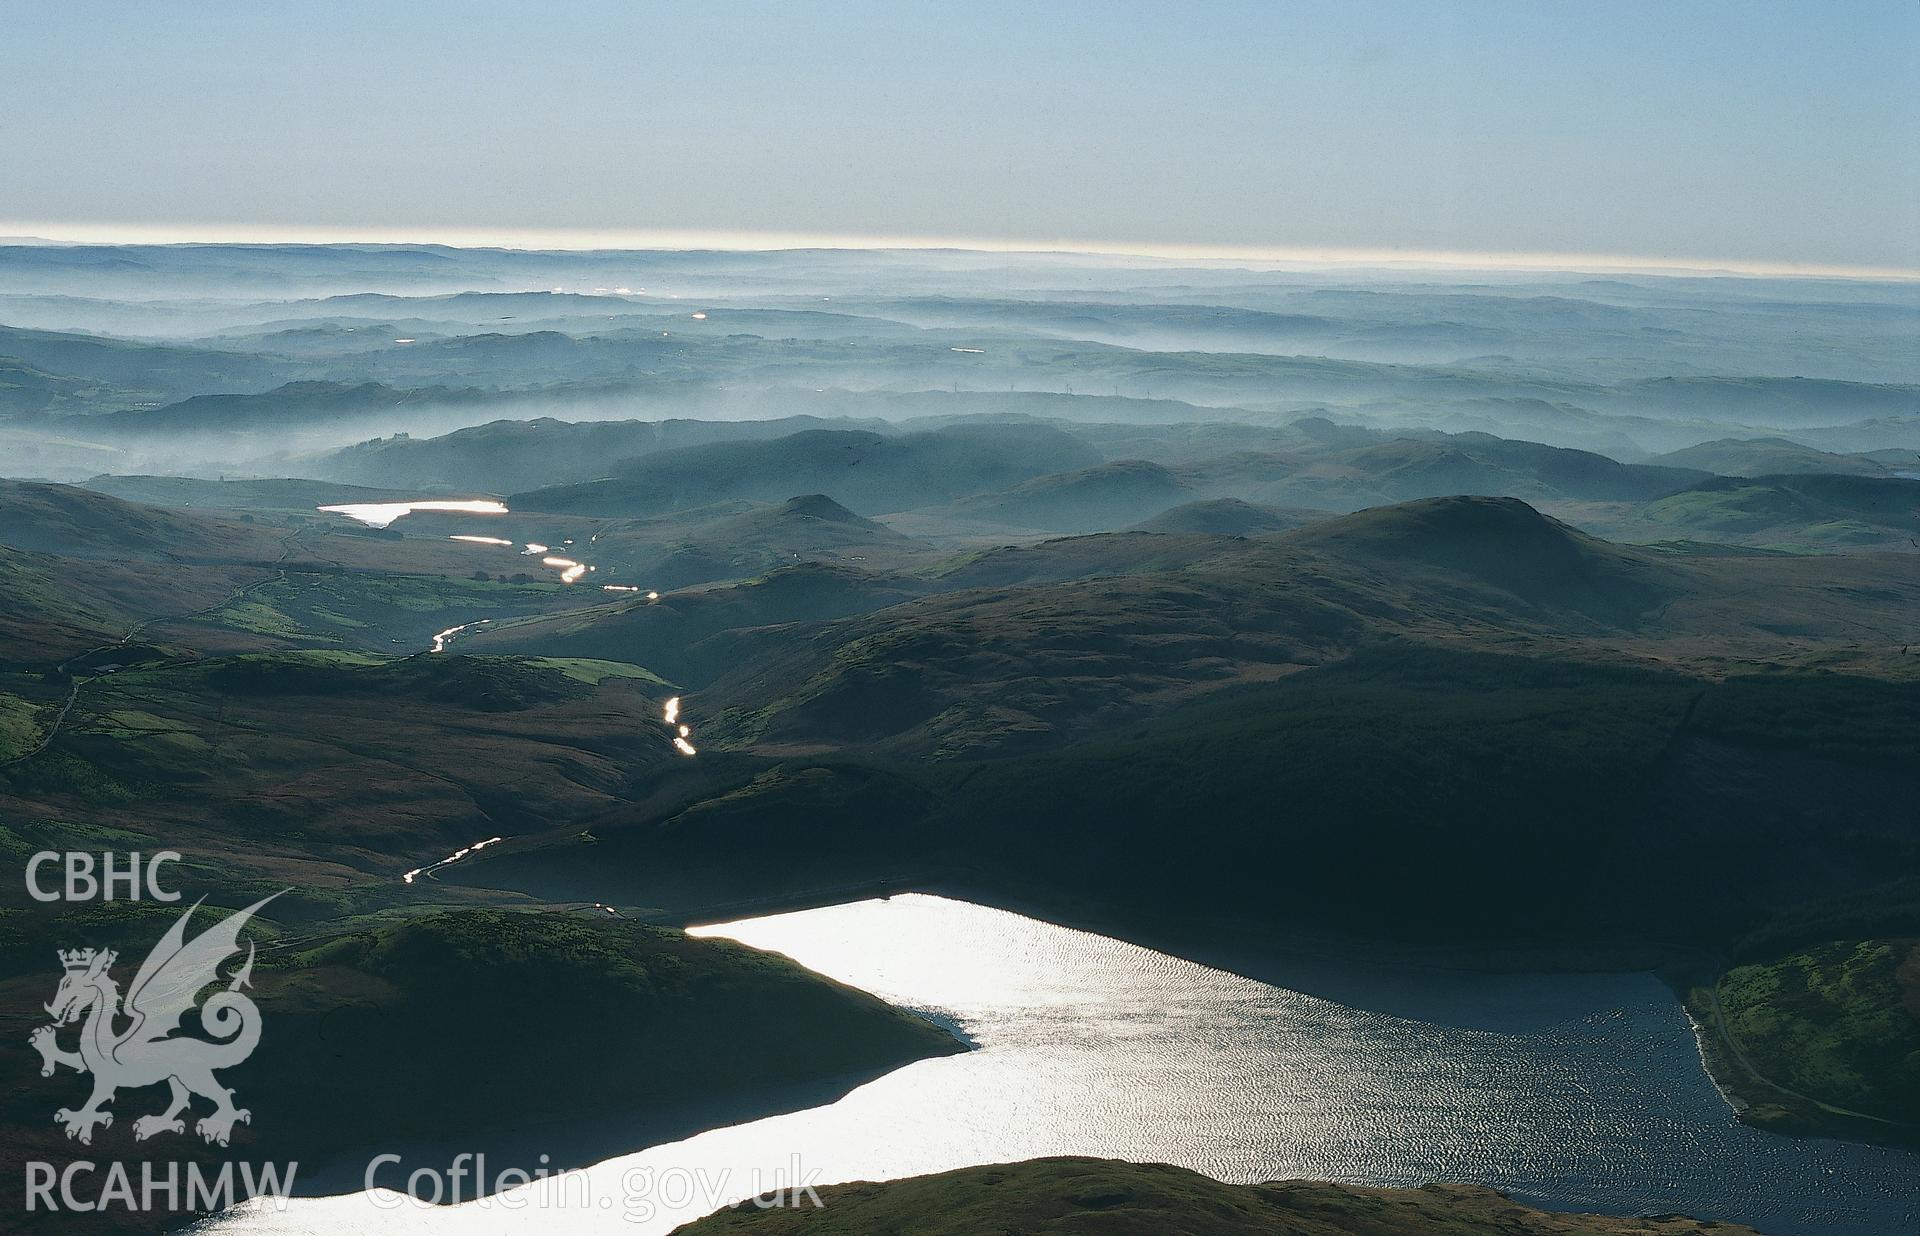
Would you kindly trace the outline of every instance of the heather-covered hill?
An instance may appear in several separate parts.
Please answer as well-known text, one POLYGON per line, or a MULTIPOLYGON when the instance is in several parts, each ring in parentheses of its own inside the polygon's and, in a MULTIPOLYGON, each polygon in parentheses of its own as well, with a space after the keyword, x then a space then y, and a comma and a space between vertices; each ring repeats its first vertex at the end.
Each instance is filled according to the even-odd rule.
POLYGON ((972 1236, 990 1231, 1026 1236, 1319 1236, 1707 1236, 1757 1236, 1750 1228, 1678 1217, 1646 1219, 1548 1213, 1521 1205, 1488 1188, 1431 1184, 1417 1189, 1382 1189, 1301 1181, 1232 1186, 1171 1165, 1081 1158, 1054 1158, 976 1167, 886 1182, 862 1182, 822 1187, 819 1208, 808 1203, 772 1208, 745 1202, 678 1229, 677 1236, 878 1236, 911 1231, 922 1236, 972 1236))

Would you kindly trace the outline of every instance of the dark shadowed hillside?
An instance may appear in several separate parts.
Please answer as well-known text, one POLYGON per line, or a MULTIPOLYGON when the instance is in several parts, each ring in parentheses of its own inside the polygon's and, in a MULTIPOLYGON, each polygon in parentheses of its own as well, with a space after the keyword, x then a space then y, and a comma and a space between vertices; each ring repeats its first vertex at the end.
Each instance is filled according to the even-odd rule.
POLYGON ((1055 1158, 985 1166, 885 1182, 835 1185, 820 1189, 821 1207, 805 1202, 772 1208, 745 1202, 677 1230, 679 1236, 884 1236, 910 1231, 925 1236, 972 1236, 989 1231, 1041 1236, 1478 1236, 1758 1236, 1748 1227, 1675 1217, 1641 1219, 1547 1213, 1513 1202, 1491 1189, 1434 1184, 1415 1189, 1380 1189, 1299 1181, 1233 1186, 1172 1165, 1079 1158, 1055 1158))
MULTIPOLYGON (((394 1145, 438 1144, 456 1120, 462 1144, 524 1174, 576 1166, 700 1131, 719 1119, 748 1120, 838 1098, 850 1088, 913 1061, 963 1051, 961 1042, 932 1024, 776 956, 591 913, 456 909, 415 914, 399 922, 362 919, 322 932, 255 921, 253 929, 282 939, 262 950, 249 984, 271 1029, 252 1056, 225 1074, 261 1116, 237 1128, 231 1149, 193 1140, 132 1141, 117 1151, 137 1173, 148 1155, 161 1176, 191 1163, 212 1173, 226 1159, 297 1158, 296 1193, 325 1195, 359 1185, 371 1157, 394 1145), (566 1016, 526 1016, 528 1009, 566 1010, 566 1016), (494 1078, 484 1089, 468 1085, 476 1074, 494 1078)), ((100 916, 82 911, 9 924, 0 973, 17 978, 26 939, 139 948, 161 916, 100 916)), ((154 1211, 77 1223, 58 1213, 34 1230, 159 1232, 192 1219, 186 1198, 162 1193, 154 1211)), ((71 1145, 56 1125, 9 1112, 0 1164, 18 1173, 24 1160, 69 1154, 71 1145)), ((8 1070, 30 1075, 38 1066, 25 1038, 45 1014, 11 983, 0 1005, 8 1070)), ((491 1173, 479 1191, 494 1192, 491 1173)))
POLYGON ((706 699, 721 733, 736 741, 837 745, 877 742, 924 752, 1010 749, 1147 714, 1176 698, 1336 660, 1365 640, 1386 636, 1511 645, 1579 640, 1646 646, 1643 655, 1699 661, 1792 638, 1896 648, 1913 638, 1903 607, 1920 597, 1920 581, 1893 561, 1829 562, 1788 557, 1695 557, 1616 546, 1576 531, 1513 499, 1457 497, 1378 508, 1254 541, 1135 533, 1070 539, 975 556, 932 577, 947 592, 873 614, 805 628, 714 682, 706 699))
POLYGON ((1468 577, 1507 592, 1532 606, 1578 614, 1613 625, 1632 626, 1674 589, 1671 573, 1641 557, 1581 533, 1513 498, 1454 497, 1429 499, 1371 510, 1304 528, 1290 535, 1288 541, 1348 562, 1368 562, 1393 571, 1429 571, 1468 577))
POLYGON ((477 652, 523 652, 624 661, 643 665, 682 686, 700 687, 738 663, 744 652, 740 641, 754 637, 774 647, 786 633, 782 630, 764 631, 750 638, 749 631, 867 614, 923 595, 930 585, 912 577, 871 573, 851 566, 811 562, 779 568, 760 578, 724 587, 690 590, 547 618, 526 620, 477 633, 467 645, 477 652))

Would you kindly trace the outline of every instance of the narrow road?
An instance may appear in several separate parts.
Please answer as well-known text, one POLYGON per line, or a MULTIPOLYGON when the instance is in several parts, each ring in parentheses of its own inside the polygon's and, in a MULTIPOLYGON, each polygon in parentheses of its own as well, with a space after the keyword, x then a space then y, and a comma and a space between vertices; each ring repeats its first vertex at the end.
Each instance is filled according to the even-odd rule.
POLYGON ((1715 1034, 1742 1070, 1752 1079, 1770 1089, 1830 1114, 1866 1121, 1896 1129, 1911 1130, 1920 1129, 1920 1125, 1891 1119, 1840 1107, 1787 1087, 1768 1077, 1753 1065, 1734 1036, 1720 1001, 1716 981, 1707 987, 1711 1014, 1713 1018, 1715 1034))
MULTIPOLYGON (((100 652, 122 647, 156 624, 189 620, 217 612, 247 597, 268 584, 285 581, 287 574, 284 565, 292 553, 296 543, 307 529, 294 529, 283 539, 281 552, 271 565, 274 574, 245 586, 220 601, 197 610, 175 615, 157 615, 138 622, 113 642, 88 649, 61 662, 55 669, 63 672, 73 663, 100 652)), ((70 678, 70 689, 53 723, 39 742, 30 750, 0 762, 0 768, 20 764, 37 756, 51 745, 68 719, 82 687, 93 679, 75 676, 70 678)))

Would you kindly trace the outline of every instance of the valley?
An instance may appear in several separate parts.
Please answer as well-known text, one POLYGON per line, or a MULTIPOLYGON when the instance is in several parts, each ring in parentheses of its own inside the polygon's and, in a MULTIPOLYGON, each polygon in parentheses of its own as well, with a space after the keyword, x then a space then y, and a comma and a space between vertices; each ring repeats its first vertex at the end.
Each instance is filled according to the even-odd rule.
MULTIPOLYGON (((830 1164, 844 1229, 775 1214, 663 1210, 655 1229, 867 1231, 929 1190, 1048 1231, 1090 1189, 1145 1231, 1171 1213, 1377 1215, 1380 1231, 1700 1231, 1667 1211, 1783 1234, 1877 1234, 1913 1217, 1911 957, 1920 921, 1920 404, 1897 342, 1918 309, 1904 282, 1535 274, 1423 279, 924 253, 623 254, 372 247, 120 247, 125 264, 54 271, 34 246, 0 248, 0 847, 21 864, 40 850, 176 849, 188 898, 228 912, 272 894, 252 982, 276 1036, 233 1078, 260 1116, 230 1153, 297 1155, 311 1169, 286 1222, 229 1212, 205 1231, 353 1230, 375 1134, 430 1162, 457 1133, 503 1166, 548 1162, 609 1195, 626 1168, 766 1166, 789 1143, 830 1164), (1074 1137, 1047 1110, 1087 1113, 1074 1137)), ((48 948, 146 949, 178 911, 157 904, 41 904, 15 884, 0 899, 0 1013, 9 1163, 70 1150, 26 1044, 54 978, 48 948)), ((475 1222, 461 1206, 417 1229, 475 1222)))

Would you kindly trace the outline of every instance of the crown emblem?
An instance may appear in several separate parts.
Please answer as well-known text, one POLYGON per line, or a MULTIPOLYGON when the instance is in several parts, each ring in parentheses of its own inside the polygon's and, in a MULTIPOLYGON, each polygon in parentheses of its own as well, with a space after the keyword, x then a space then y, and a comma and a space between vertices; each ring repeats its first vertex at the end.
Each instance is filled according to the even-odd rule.
POLYGON ((133 1121, 134 1140, 187 1129, 183 1113, 195 1096, 213 1102, 215 1110, 195 1123, 195 1131, 208 1145, 229 1146, 235 1124, 250 1123, 251 1112, 233 1105, 233 1091, 216 1080, 215 1071, 238 1065, 250 1057, 260 1038, 259 1009, 243 990, 250 982, 255 950, 246 944, 247 961, 222 990, 200 997, 220 980, 221 963, 241 951, 240 932, 258 911, 281 894, 275 893, 187 938, 188 927, 200 903, 187 908, 147 956, 126 995, 108 973, 117 956, 110 948, 55 949, 64 972, 51 1002, 42 1006, 52 1020, 32 1031, 27 1040, 41 1058, 41 1077, 52 1077, 59 1066, 93 1075, 91 1098, 83 1108, 56 1110, 53 1120, 82 1145, 91 1145, 98 1130, 111 1126, 114 1114, 104 1109, 120 1089, 149 1087, 158 1079, 172 1082, 171 1105, 164 1111, 133 1121), (60 1034, 80 1022, 78 1052, 60 1047, 60 1034), (194 1019, 202 1036, 179 1033, 184 1019, 194 1019))

